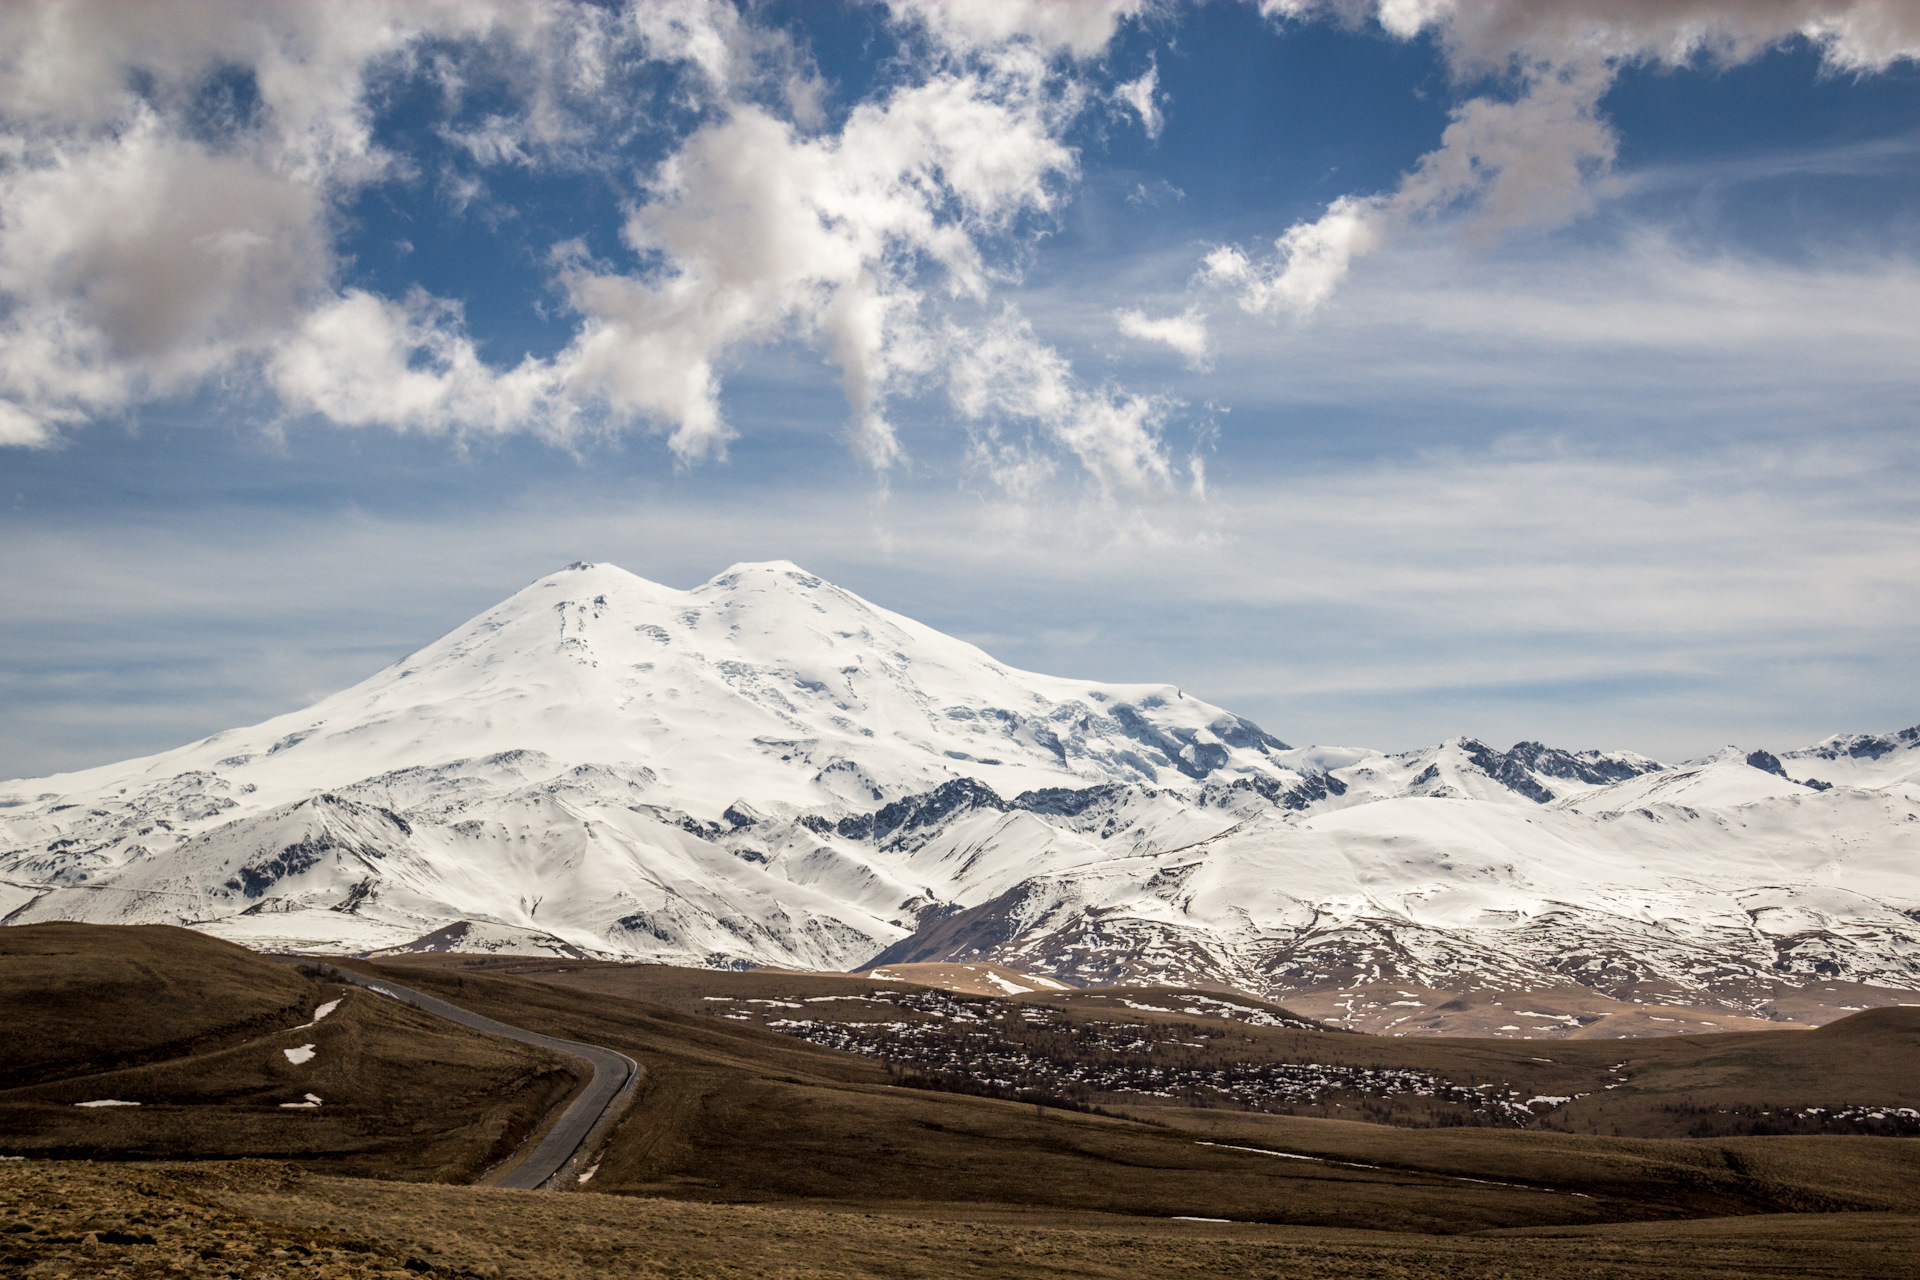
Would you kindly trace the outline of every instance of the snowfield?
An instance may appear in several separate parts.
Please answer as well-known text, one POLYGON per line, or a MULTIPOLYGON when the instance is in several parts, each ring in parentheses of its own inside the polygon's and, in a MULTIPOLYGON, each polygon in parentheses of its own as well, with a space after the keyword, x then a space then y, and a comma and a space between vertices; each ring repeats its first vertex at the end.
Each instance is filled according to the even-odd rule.
POLYGON ((1567 752, 1525 742, 1504 753, 1467 738, 1408 753, 1288 745, 1250 722, 1168 686, 1100 684, 1025 673, 782 562, 740 565, 688 592, 655 585, 609 565, 578 565, 543 579, 394 666, 307 709, 138 761, 0 785, 0 907, 8 924, 57 919, 186 924, 254 947, 337 952, 430 949, 829 969, 968 959, 1063 981, 1221 982, 1266 995, 1371 982, 1586 987, 1652 1004, 1744 1000, 1819 979, 1920 989, 1920 732, 1839 738, 1779 755, 1743 748, 1673 767, 1629 753, 1567 752))

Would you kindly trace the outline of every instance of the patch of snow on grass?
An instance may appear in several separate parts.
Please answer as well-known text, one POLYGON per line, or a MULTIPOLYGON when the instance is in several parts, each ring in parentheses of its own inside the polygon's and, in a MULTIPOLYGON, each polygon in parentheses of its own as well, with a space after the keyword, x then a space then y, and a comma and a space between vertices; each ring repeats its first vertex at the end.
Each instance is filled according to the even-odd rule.
POLYGON ((1246 1152, 1281 1158, 1319 1162, 1322 1158, 1305 1155, 1281 1152, 1258 1148, 1205 1141, 1198 1141, 1197 1145, 1207 1146, 1246 1152))
POLYGON ((341 1003, 342 999, 335 999, 319 1006, 315 1009, 313 1017, 308 1023, 299 1025, 292 1030, 304 1029, 315 1025, 336 1010, 341 1003))
POLYGON ((322 1099, 318 1096, 308 1092, 304 1097, 304 1101, 278 1104, 283 1109, 311 1109, 319 1107, 322 1103, 322 1099))
POLYGON ((115 1099, 102 1099, 82 1102, 74 1104, 79 1107, 88 1108, 139 1106, 140 1102, 115 1099))
POLYGON ((304 1064, 309 1061, 315 1056, 316 1046, 310 1043, 297 1048, 282 1050, 289 1062, 296 1065, 304 1064))
POLYGON ((1010 995, 1031 993, 1035 988, 1018 985, 990 971, 986 975, 987 981, 998 987, 1006 994, 1010 995))

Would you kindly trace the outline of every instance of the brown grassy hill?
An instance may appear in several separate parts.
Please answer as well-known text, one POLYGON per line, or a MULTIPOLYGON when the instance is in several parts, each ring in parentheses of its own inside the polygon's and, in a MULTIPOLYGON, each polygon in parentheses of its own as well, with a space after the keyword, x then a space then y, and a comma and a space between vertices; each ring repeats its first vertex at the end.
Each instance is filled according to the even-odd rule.
POLYGON ((131 1159, 275 1156, 360 1174, 468 1180, 512 1153, 578 1081, 574 1061, 466 1030, 370 992, 317 981, 300 970, 185 929, 47 924, 0 929, 0 1080, 14 1082, 0 1090, 0 1153, 15 1156, 131 1159), (318 1006, 338 1000, 329 1017, 307 1026, 318 1006), (137 1106, 84 1107, 76 1104, 111 1100, 137 1106))
MULTIPOLYGON (((1097 1105, 1181 1103, 1416 1126, 1489 1125, 1632 1137, 1828 1134, 1911 1136, 1920 1133, 1920 1007, 1866 1010, 1816 1030, 1774 1030, 1600 1041, 1387 1037, 1321 1030, 1284 1008, 1241 995, 1173 988, 1077 990, 995 998, 915 991, 909 984, 827 974, 729 973, 648 966, 501 959, 487 961, 485 971, 581 991, 660 1004, 704 1019, 767 1028, 827 1046, 846 1048, 950 1085, 965 1074, 1002 1081, 1008 1096, 1040 1094, 1097 1105)), ((436 963, 477 974, 476 961, 447 958, 436 963)))
MULTIPOLYGON (((1893 1105, 1913 1094, 1920 1028, 1912 1010, 1878 1010, 1819 1030, 1601 1043, 1383 1038, 1321 1029, 1277 1007, 1224 993, 1165 988, 1041 993, 995 999, 846 975, 718 972, 508 957, 422 956, 357 964, 515 1025, 620 1049, 648 1070, 638 1098, 591 1168, 590 1191, 691 1202, 684 1220, 749 1223, 749 1256, 800 1265, 779 1239, 807 1234, 830 1260, 854 1221, 954 1221, 951 1248, 985 1223, 1153 1224, 1195 1217, 1319 1231, 1417 1232, 1612 1231, 1620 1224, 1799 1213, 1920 1213, 1920 1143, 1862 1135, 1669 1137, 1572 1131, 1588 1106, 1593 1128, 1684 1126, 1745 1107, 1820 1106, 1822 1096, 1893 1105), (826 1213, 809 1221, 745 1214, 742 1204, 826 1213), (1276 1091, 1305 1089, 1318 1101, 1279 1105, 1276 1091)), ((406 1177, 469 1178, 513 1144, 566 1088, 560 1065, 355 989, 317 1026, 286 1025, 186 1054, 0 1090, 0 1144, 9 1154, 186 1157, 272 1154, 317 1169, 406 1177), (142 1101, 140 1108, 81 1109, 73 1103, 105 1097, 142 1101), (311 1110, 280 1105, 311 1091, 325 1101, 311 1110), (312 1044, 313 1059, 291 1063, 283 1050, 312 1044)), ((217 950, 239 977, 295 974, 298 1018, 342 992, 266 960, 217 950)), ((122 1000, 132 1039, 170 1043, 138 1017, 169 1019, 174 1005, 155 1001, 144 1016, 122 1000)), ((0 966, 0 984, 29 1012, 22 990, 46 970, 0 966)), ((1089 1274, 1100 1248, 1062 1245, 1062 1274, 1089 1274)), ((1161 1256, 1158 1244, 1125 1246, 1142 1266, 1161 1256)), ((515 1246, 529 1263, 550 1246, 535 1239, 515 1246)), ((1490 1253, 1460 1273, 1497 1275, 1490 1253)), ((356 1195, 326 1182, 335 1207, 356 1195)), ((434 1213, 478 1213, 436 1200, 434 1213)), ((595 1267, 621 1262, 601 1244, 595 1267)), ((105 949, 131 944, 101 929, 105 949)), ((389 1196, 384 1221, 405 1216, 389 1196)))
POLYGON ((0 929, 0 1028, 0 1089, 57 1077, 79 1070, 101 1070, 206 1050, 304 1020, 316 1005, 314 984, 291 967, 267 963, 247 949, 188 930, 163 926, 104 927, 65 923, 50 923, 0 929))
MULTIPOLYGON (((1669 1140, 1599 1137, 1514 1128, 1400 1128, 1172 1105, 1180 1100, 1106 1095, 1102 1103, 1137 1120, 921 1087, 873 1056, 834 1051, 767 1028, 801 1021, 901 1035, 917 1010, 892 998, 968 1001, 977 1045, 1027 1036, 1029 1013, 1099 1022, 1116 1012, 1222 1054, 1228 1034, 1269 1054, 1290 1043, 1368 1071, 1395 1062, 1546 1087, 1581 1075, 1605 1081, 1620 1046, 1552 1045, 1613 1058, 1571 1064, 1535 1061, 1526 1043, 1410 1041, 1215 1020, 1209 1027, 1174 1002, 1191 994, 1167 991, 1084 992, 996 1001, 837 975, 732 973, 507 958, 419 957, 365 966, 521 1026, 618 1047, 648 1068, 643 1094, 602 1155, 592 1189, 720 1202, 807 1203, 915 1213, 930 1205, 963 1205, 971 1215, 1005 1208, 1157 1218, 1188 1216, 1337 1227, 1446 1232, 1810 1210, 1920 1211, 1920 1145, 1876 1138, 1669 1140), (1160 1000, 1164 1013, 1128 1009, 1160 1000)), ((1658 1041, 1665 1054, 1683 1053, 1686 1041, 1658 1041)))
POLYGON ((1384 1232, 1147 1219, 1050 1212, 981 1212, 934 1206, 905 1212, 708 1204, 596 1194, 562 1195, 310 1176, 291 1166, 243 1162, 225 1166, 0 1164, 0 1268, 29 1275, 115 1274, 126 1280, 175 1280, 183 1274, 267 1278, 435 1276, 479 1280, 578 1280, 582 1277, 768 1277, 816 1280, 950 1280, 955 1276, 1042 1280, 1209 1280, 1223 1276, 1281 1280, 1556 1280, 1570 1276, 1639 1280, 1871 1277, 1894 1280, 1920 1278, 1920 1218, 1886 1214, 1797 1215, 1549 1228, 1439 1237, 1384 1232))

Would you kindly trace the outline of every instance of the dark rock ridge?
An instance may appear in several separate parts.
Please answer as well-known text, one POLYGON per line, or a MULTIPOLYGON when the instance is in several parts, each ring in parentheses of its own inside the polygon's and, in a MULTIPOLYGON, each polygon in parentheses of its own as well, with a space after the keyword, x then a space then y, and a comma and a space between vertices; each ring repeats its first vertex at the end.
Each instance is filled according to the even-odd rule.
POLYGON ((1797 756, 1829 759, 1849 758, 1878 760, 1897 751, 1920 747, 1920 725, 1886 735, 1847 735, 1793 754, 1797 756))
POLYGON ((1543 805, 1557 798, 1556 793, 1538 780, 1541 776, 1602 786, 1663 769, 1667 766, 1651 760, 1644 761, 1595 751, 1570 752, 1548 747, 1538 741, 1522 741, 1503 754, 1474 739, 1462 739, 1459 746, 1477 768, 1511 790, 1543 805))

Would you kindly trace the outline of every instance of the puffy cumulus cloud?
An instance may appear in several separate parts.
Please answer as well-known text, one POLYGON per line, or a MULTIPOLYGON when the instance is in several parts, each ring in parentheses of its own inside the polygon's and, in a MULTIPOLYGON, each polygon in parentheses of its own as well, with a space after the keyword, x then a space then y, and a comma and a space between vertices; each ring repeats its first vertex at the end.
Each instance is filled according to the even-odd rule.
POLYGON ((1022 215, 1048 212, 1057 202, 1056 181, 1074 174, 1077 160, 1059 136, 1071 107, 1052 94, 1043 65, 1026 58, 963 73, 942 72, 855 108, 837 134, 810 136, 755 105, 741 104, 695 134, 658 168, 624 230, 628 245, 664 264, 650 275, 621 273, 592 263, 574 263, 565 273, 570 300, 587 325, 565 361, 573 389, 668 428, 675 452, 691 460, 723 447, 730 434, 719 412, 717 367, 732 348, 789 334, 820 341, 841 372, 859 450, 881 467, 902 456, 884 401, 903 377, 925 372, 935 354, 921 307, 925 285, 976 298, 986 296, 992 274, 981 243, 1022 215))
POLYGON ((1194 307, 1178 315, 1152 318, 1137 309, 1123 309, 1114 313, 1115 324, 1123 335, 1134 339, 1166 345, 1182 356, 1188 368, 1198 372, 1204 371, 1211 366, 1211 344, 1205 316, 1194 307))
POLYGON ((1257 261, 1233 246, 1218 248, 1203 262, 1202 279, 1235 289, 1244 310, 1309 312, 1331 297, 1356 260, 1377 248, 1397 227, 1415 218, 1461 212, 1478 235, 1515 227, 1560 225, 1588 210, 1616 155, 1617 139, 1597 108, 1622 64, 1639 60, 1679 64, 1703 55, 1731 65, 1796 38, 1813 42, 1834 68, 1867 72, 1920 56, 1920 10, 1908 0, 1261 0, 1262 13, 1283 21, 1330 17, 1349 22, 1372 21, 1399 38, 1437 32, 1459 78, 1516 72, 1522 91, 1512 99, 1477 95, 1456 109, 1437 149, 1423 157, 1392 193, 1337 197, 1317 220, 1298 222, 1276 239, 1272 255, 1257 261))
POLYGON ((239 362, 265 360, 333 298, 335 212, 342 196, 404 164, 377 145, 367 100, 370 77, 405 63, 427 42, 496 46, 496 52, 538 49, 605 22, 602 15, 562 4, 407 2, 338 4, 193 2, 167 5, 30 1, 0 9, 0 405, 0 440, 44 443, 56 427, 180 391, 239 362))
POLYGON ((497 434, 531 428, 558 442, 568 439, 576 417, 552 365, 528 358, 513 370, 499 371, 486 366, 463 331, 457 307, 416 292, 400 304, 356 289, 347 291, 307 314, 269 359, 268 377, 285 406, 294 413, 316 414, 344 426, 381 426, 436 434, 455 431, 497 434))
MULTIPOLYGON (((724 370, 755 344, 796 340, 816 345, 840 372, 857 452, 882 470, 905 456, 887 407, 898 394, 947 386, 977 440, 997 414, 1038 429, 1037 446, 1082 463, 1107 491, 1140 490, 1171 474, 1159 447, 1160 402, 1076 388, 1065 362, 1022 325, 957 326, 953 308, 989 306, 1079 172, 1066 132, 1098 94, 1085 64, 1151 0, 896 0, 887 13, 905 42, 886 82, 829 128, 811 55, 733 0, 349 0, 326 6, 295 0, 190 0, 164 7, 112 0, 29 0, 0 11, 0 443, 44 444, 63 426, 191 390, 212 375, 258 377, 286 413, 353 427, 477 434, 528 431, 564 444, 583 433, 640 425, 664 434, 683 463, 723 453, 732 433, 719 406, 724 370), (576 328, 561 352, 506 368, 486 364, 457 307, 417 293, 398 299, 343 285, 343 209, 372 182, 422 179, 422 159, 382 145, 381 103, 404 94, 435 103, 428 124, 468 167, 448 183, 459 204, 483 196, 489 167, 598 169, 631 196, 618 254, 595 257, 578 241, 556 247, 547 268, 576 328), (640 171, 620 169, 623 142, 650 128, 667 155, 640 171)), ((1118 91, 1152 133, 1160 121, 1152 70, 1118 91)))
POLYGON ((976 327, 953 327, 946 336, 950 352, 948 393, 956 409, 976 426, 974 457, 996 484, 1013 496, 1024 495, 1051 473, 1051 464, 1030 440, 1011 435, 1010 429, 1016 422, 1037 429, 1045 443, 1065 448, 1079 461, 1104 496, 1153 493, 1166 489, 1174 479, 1161 434, 1172 403, 1164 398, 1130 394, 1108 388, 1090 390, 1078 384, 1065 357, 1038 339, 1030 323, 1009 308, 993 321, 976 327))
POLYGON ((283 330, 325 286, 331 265, 323 196, 307 184, 286 180, 244 157, 223 155, 169 134, 151 114, 140 110, 112 142, 54 147, 40 164, 18 166, 0 177, 0 288, 10 305, 0 336, 0 380, 18 412, 46 423, 117 406, 138 395, 168 393, 207 375, 268 334, 283 330))
POLYGON ((1029 42, 1048 54, 1065 53, 1084 60, 1101 54, 1122 22, 1164 7, 1160 0, 885 0, 897 23, 920 27, 949 48, 972 52, 997 49, 1015 41, 1029 42))
POLYGON ((1310 311, 1329 298, 1345 278, 1354 259, 1371 251, 1381 242, 1380 225, 1389 202, 1380 198, 1340 197, 1316 222, 1295 224, 1275 241, 1275 255, 1269 262, 1256 262, 1234 246, 1219 246, 1203 260, 1202 275, 1213 284, 1237 288, 1240 306, 1253 313, 1270 313, 1285 308, 1298 312, 1310 311))

